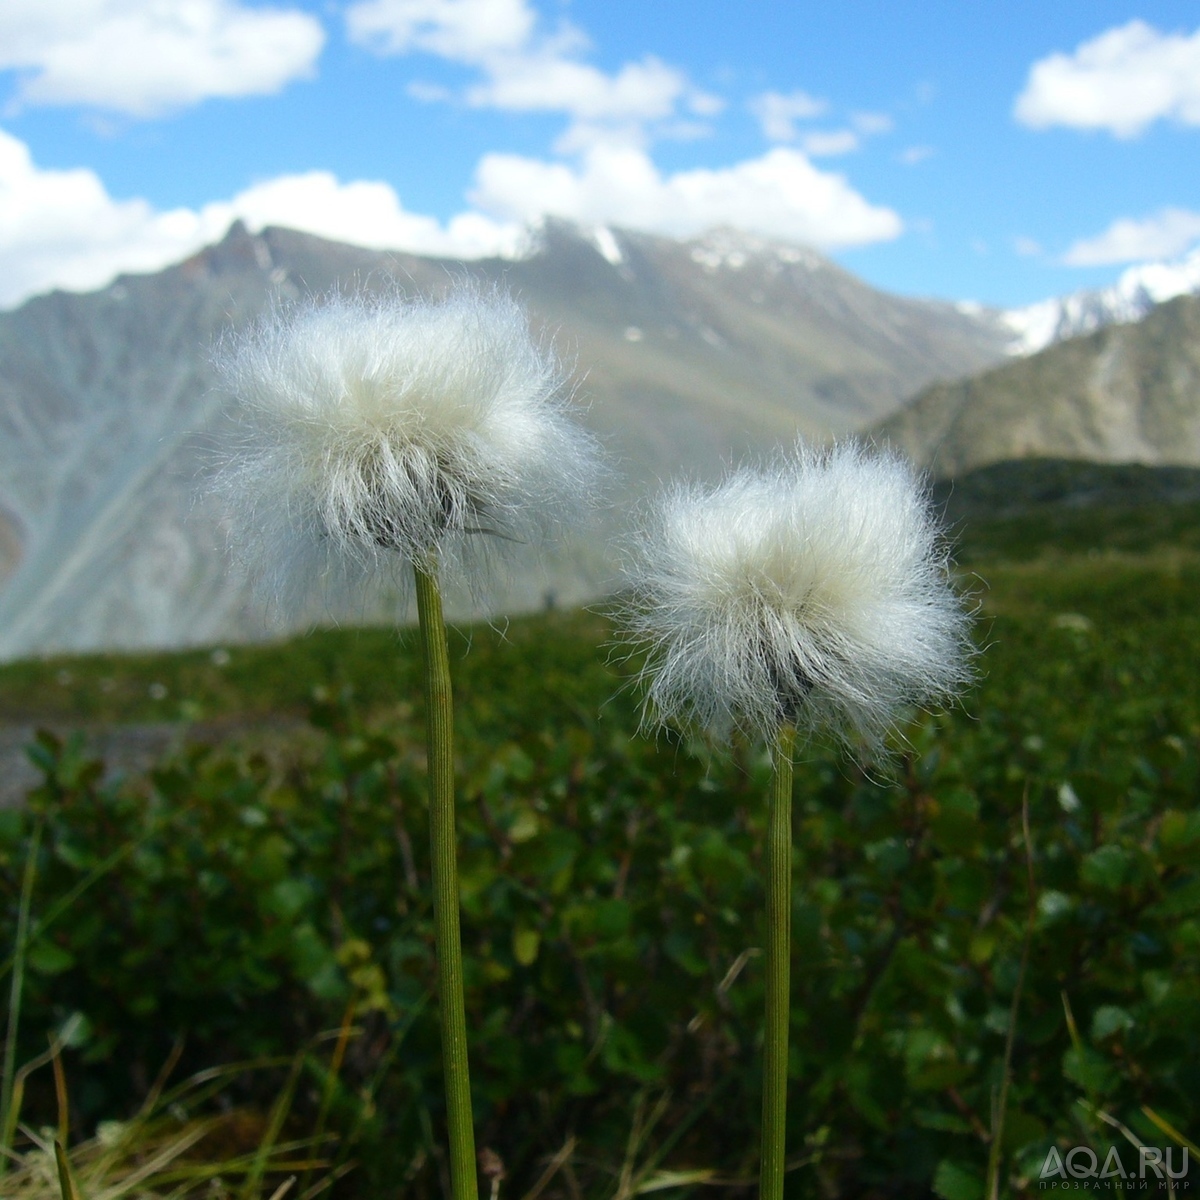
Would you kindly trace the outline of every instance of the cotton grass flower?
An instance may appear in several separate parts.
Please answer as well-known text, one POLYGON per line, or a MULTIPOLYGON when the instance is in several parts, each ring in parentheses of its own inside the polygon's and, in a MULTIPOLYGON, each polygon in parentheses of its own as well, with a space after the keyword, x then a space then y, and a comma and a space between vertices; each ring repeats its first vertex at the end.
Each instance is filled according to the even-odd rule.
POLYGON ((629 639, 649 646, 643 679, 649 717, 672 723, 694 722, 726 733, 735 726, 767 739, 773 750, 773 778, 764 855, 766 916, 762 1139, 760 1157, 760 1197, 782 1200, 784 1175, 790 997, 793 754, 797 736, 824 730, 846 741, 878 745, 908 706, 948 699, 968 678, 967 616, 949 585, 946 553, 926 496, 911 468, 892 454, 871 455, 850 444, 820 452, 800 446, 768 467, 737 471, 716 487, 679 485, 662 497, 637 541, 629 575, 633 600, 626 619, 629 639))
POLYGON ((680 484, 664 495, 636 543, 629 575, 633 599, 627 623, 631 638, 650 647, 643 678, 650 716, 668 723, 697 723, 723 733, 735 726, 771 740, 781 723, 876 747, 908 707, 945 701, 968 679, 968 618, 948 584, 946 548, 924 491, 911 467, 894 454, 871 454, 850 443, 823 452, 802 446, 768 466, 737 471, 716 487, 680 484))
POLYGON ((285 599, 328 577, 369 576, 390 565, 407 564, 413 572, 424 659, 434 914, 452 1193, 455 1200, 476 1200, 477 1185, 466 1034, 454 815, 452 691, 440 585, 442 568, 468 566, 470 545, 538 541, 587 500, 598 459, 595 442, 569 415, 569 392, 555 358, 532 341, 521 309, 506 296, 464 286, 440 302, 340 297, 277 315, 248 336, 223 348, 224 379, 240 400, 247 445, 224 473, 221 487, 234 506, 235 538, 243 557, 285 599))
POLYGON ((392 292, 375 297, 339 296, 277 313, 249 333, 222 346, 218 361, 225 383, 240 403, 237 413, 244 443, 217 484, 229 502, 234 552, 275 598, 290 606, 319 584, 358 580, 428 558, 478 584, 477 560, 502 542, 539 544, 574 519, 591 499, 599 460, 595 441, 576 423, 563 371, 553 354, 532 340, 523 311, 510 297, 473 286, 460 286, 442 301, 408 300, 392 292))

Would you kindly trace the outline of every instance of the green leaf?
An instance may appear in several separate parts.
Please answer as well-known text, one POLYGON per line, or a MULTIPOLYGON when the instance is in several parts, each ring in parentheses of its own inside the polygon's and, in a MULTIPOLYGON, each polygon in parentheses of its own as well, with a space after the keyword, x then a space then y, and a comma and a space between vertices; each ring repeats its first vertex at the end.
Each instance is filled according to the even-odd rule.
POLYGON ((1200 911, 1200 878, 1186 879, 1177 882, 1167 890, 1163 899, 1148 909, 1146 915, 1158 919, 1172 919, 1191 915, 1200 911))
POLYGON ((1158 833, 1159 845, 1164 861, 1173 864, 1182 864, 1194 860, 1200 847, 1200 811, 1186 813, 1176 810, 1167 810, 1162 817, 1158 833))
POLYGON ((30 947, 27 957, 27 963, 32 970, 45 975, 55 975, 67 970, 75 964, 76 958, 71 952, 51 942, 42 940, 30 947))
POLYGON ((266 907, 269 911, 286 920, 293 918, 309 906, 313 898, 313 891, 310 885, 304 881, 295 879, 286 879, 273 886, 268 893, 266 907))
POLYGON ((514 957, 519 964, 527 967, 533 964, 537 959, 540 946, 540 932, 535 929, 518 927, 514 931, 512 940, 514 957))
POLYGON ((25 831, 25 823, 24 816, 20 809, 15 807, 0 808, 0 844, 15 844, 19 842, 25 831))
POLYGON ((982 1179, 971 1170, 950 1160, 941 1160, 936 1169, 932 1185, 935 1194, 945 1200, 982 1200, 984 1188, 982 1179))
POLYGON ((1117 1072, 1104 1056, 1087 1046, 1080 1046, 1068 1048, 1063 1057, 1063 1071, 1066 1076, 1081 1087, 1088 1096, 1104 1097, 1112 1088, 1117 1081, 1117 1072))
POLYGON ((979 798, 972 792, 957 789, 946 791, 938 795, 930 819, 930 828, 934 839, 940 849, 953 853, 960 853, 973 847, 979 841, 979 798))
POLYGON ((517 845, 535 838, 539 831, 540 825, 538 814, 530 807, 521 807, 516 812, 507 830, 509 840, 517 845))
POLYGON ((1069 914, 1075 908, 1075 902, 1073 898, 1060 890, 1052 889, 1047 889, 1038 896, 1037 907, 1040 919, 1039 924, 1044 925, 1052 924, 1069 914))
POLYGON ((1098 1008, 1093 1015, 1091 1035, 1093 1041, 1100 1041, 1113 1035, 1133 1028, 1135 1023, 1131 1015, 1124 1009, 1114 1005, 1105 1005, 1098 1008))
POLYGON ((1130 852, 1121 846, 1113 845, 1105 845, 1094 851, 1084 859, 1080 869, 1080 877, 1083 882, 1091 886, 1111 891, 1118 889, 1125 882, 1132 859, 1130 852))
POLYGON ((903 871, 909 862, 909 852, 900 838, 889 838, 877 842, 871 843, 864 847, 866 858, 876 866, 884 876, 891 876, 903 871))

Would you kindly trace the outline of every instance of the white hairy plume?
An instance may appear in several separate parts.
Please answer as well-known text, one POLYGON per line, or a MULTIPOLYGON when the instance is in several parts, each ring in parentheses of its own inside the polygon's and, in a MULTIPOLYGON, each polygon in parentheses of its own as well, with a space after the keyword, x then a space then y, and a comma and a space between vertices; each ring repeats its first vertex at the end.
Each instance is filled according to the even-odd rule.
POLYGON ((244 444, 223 472, 218 486, 231 503, 234 545, 245 562, 277 595, 302 594, 324 577, 367 575, 398 560, 423 563, 432 556, 452 568, 461 564, 467 544, 482 539, 539 542, 590 500, 599 460, 595 440, 575 422, 563 371, 552 353, 533 342, 521 307, 505 295, 463 285, 441 301, 409 301, 394 293, 375 297, 337 297, 276 314, 247 335, 223 345, 217 361, 227 385, 239 400, 244 444))
POLYGON ((824 453, 801 446, 768 467, 737 470, 718 486, 677 485, 661 498, 636 542, 628 572, 632 601, 626 618, 628 637, 649 650, 643 674, 648 713, 665 722, 695 722, 723 733, 735 726, 768 738, 786 721, 806 734, 822 730, 844 740, 878 745, 906 707, 948 699, 969 679, 968 617, 949 585, 946 552, 925 492, 911 467, 894 454, 872 455, 847 443, 824 453))

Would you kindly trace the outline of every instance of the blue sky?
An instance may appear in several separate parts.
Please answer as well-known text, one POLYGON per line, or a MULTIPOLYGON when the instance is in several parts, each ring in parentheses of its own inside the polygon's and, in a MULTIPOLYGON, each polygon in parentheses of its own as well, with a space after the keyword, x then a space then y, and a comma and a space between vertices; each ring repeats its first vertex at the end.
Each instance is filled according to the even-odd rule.
POLYGON ((1200 245, 1200 17, 1193 3, 941 3, 736 3, 731 0, 273 0, 4 0, 0 7, 0 305, 55 286, 100 287, 118 270, 154 270, 221 236, 231 219, 287 224, 370 245, 456 255, 519 252, 525 227, 544 213, 689 237, 716 223, 816 245, 874 284, 894 291, 1011 306, 1114 281, 1129 264, 1181 257, 1200 245))

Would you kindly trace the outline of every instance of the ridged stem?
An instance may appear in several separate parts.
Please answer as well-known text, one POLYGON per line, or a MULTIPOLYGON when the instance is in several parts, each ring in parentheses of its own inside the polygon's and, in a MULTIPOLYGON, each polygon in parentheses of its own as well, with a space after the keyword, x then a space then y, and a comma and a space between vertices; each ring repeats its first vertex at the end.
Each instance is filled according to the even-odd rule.
POLYGON ((453 715, 449 657, 436 562, 429 561, 415 566, 417 601, 423 651, 427 721, 429 811, 437 970, 452 1193, 454 1200, 477 1200, 477 1180, 466 1033, 462 954, 460 936, 453 766, 453 715))
POLYGON ((791 817, 795 729, 788 723, 780 728, 773 751, 773 779, 765 853, 766 917, 766 990, 764 1040, 763 1107, 760 1159, 760 1200, 781 1200, 783 1193, 787 1095, 788 1046, 789 1042, 792 851, 791 817))

